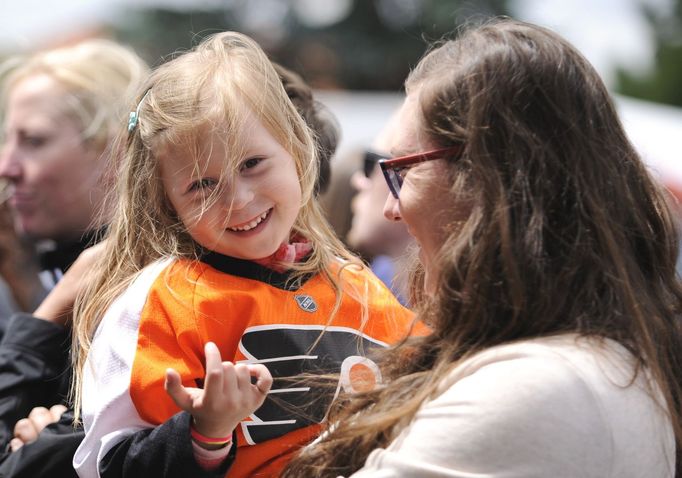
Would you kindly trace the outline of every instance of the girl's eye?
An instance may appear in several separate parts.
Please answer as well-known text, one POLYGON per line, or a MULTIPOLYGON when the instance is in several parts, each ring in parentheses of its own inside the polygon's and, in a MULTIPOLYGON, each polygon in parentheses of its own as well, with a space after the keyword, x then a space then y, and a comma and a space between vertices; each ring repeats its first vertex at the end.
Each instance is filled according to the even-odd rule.
POLYGON ((212 188, 217 184, 216 180, 209 178, 203 178, 193 182, 188 188, 187 192, 193 192, 197 191, 208 190, 212 188))
POLYGON ((250 158, 246 160, 241 164, 240 169, 242 171, 255 168, 264 158, 258 157, 254 157, 256 158, 250 158))

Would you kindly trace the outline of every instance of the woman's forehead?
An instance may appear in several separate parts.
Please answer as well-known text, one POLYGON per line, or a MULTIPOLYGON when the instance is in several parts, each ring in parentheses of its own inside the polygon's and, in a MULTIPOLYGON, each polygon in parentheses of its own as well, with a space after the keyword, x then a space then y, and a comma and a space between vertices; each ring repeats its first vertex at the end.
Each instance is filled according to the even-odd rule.
POLYGON ((393 157, 407 155, 433 149, 433 142, 427 138, 422 127, 422 116, 419 101, 419 97, 418 92, 411 92, 405 99, 398 113, 398 115, 390 141, 390 152, 393 157))
POLYGON ((29 106, 38 105, 46 110, 47 113, 55 114, 58 112, 63 115, 64 103, 63 98, 69 93, 65 87, 53 77, 45 73, 38 73, 26 76, 19 79, 12 85, 8 93, 8 104, 15 106, 29 106))
POLYGON ((16 127, 41 129, 64 128, 75 128, 80 131, 82 126, 77 116, 73 114, 68 98, 69 94, 67 90, 51 77, 41 74, 40 76, 32 75, 17 82, 11 89, 5 103, 6 110, 3 121, 3 128, 16 127))

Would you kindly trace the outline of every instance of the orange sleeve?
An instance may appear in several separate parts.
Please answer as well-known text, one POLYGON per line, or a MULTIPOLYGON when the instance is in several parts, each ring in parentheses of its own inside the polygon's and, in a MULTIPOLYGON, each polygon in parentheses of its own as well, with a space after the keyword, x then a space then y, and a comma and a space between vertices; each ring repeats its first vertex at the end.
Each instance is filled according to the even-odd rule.
MULTIPOLYGON (((183 384, 188 387, 197 387, 204 377, 204 367, 203 340, 197 329, 193 304, 194 298, 192 284, 188 281, 173 280, 174 274, 162 273, 154 283, 141 314, 137 349, 133 365, 130 387, 130 394, 137 411, 143 419, 155 424, 160 424, 180 410, 164 390, 165 370, 172 367, 179 373, 183 384)), ((177 265, 172 265, 169 272, 177 272, 177 265)))

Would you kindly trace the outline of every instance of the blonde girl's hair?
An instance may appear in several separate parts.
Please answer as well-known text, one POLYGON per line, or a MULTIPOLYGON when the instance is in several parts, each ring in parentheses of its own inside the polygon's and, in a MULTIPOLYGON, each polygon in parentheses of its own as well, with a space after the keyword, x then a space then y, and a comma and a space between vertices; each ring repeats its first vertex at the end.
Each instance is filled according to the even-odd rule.
MULTIPOLYGON (((222 131, 228 156, 220 183, 235 173, 243 146, 241 136, 229 132, 241 131, 248 112, 252 112, 294 160, 302 192, 302 203, 291 232, 309 240, 314 248, 305 262, 294 264, 295 279, 311 273, 320 273, 330 284, 337 296, 335 312, 341 301, 341 268, 335 264, 360 264, 335 236, 314 196, 318 177, 316 146, 310 130, 290 100, 275 69, 260 47, 250 37, 234 32, 224 32, 207 38, 194 48, 156 69, 138 95, 137 120, 130 133, 122 137, 120 166, 117 175, 119 181, 114 199, 114 216, 110 226, 105 250, 87 289, 76 303, 73 352, 76 370, 73 389, 76 414, 80 407, 83 369, 93 335, 104 313, 118 295, 128 286, 139 271, 152 262, 166 257, 197 258, 202 253, 168 203, 161 183, 157 156, 160 151, 177 148, 187 152, 197 168, 206 133, 222 131)), ((204 207, 209 207, 213 198, 209 197, 204 207)))
MULTIPOLYGON (((648 373, 662 393, 677 442, 676 476, 681 476, 682 410, 682 337, 680 326, 682 291, 675 269, 680 238, 664 191, 654 182, 624 132, 609 94, 593 67, 565 40, 545 28, 505 18, 465 29, 455 40, 444 41, 425 55, 406 82, 408 95, 417 94, 423 133, 438 146, 465 145, 464 155, 448 160, 450 191, 439 199, 454 206, 449 233, 440 250, 438 284, 434 296, 428 299, 415 287, 417 316, 435 328, 430 336, 416 339, 386 353, 380 364, 388 385, 367 393, 340 397, 330 412, 331 430, 289 464, 282 477, 350 475, 363 465, 372 450, 389 445, 408 424, 423 404, 437 395, 442 380, 457 364, 481 351, 500 344, 560 334, 572 334, 598 342, 611 338, 628 349, 634 358, 633 382, 638 373, 648 373), (470 212, 464 221, 454 217, 460 204, 470 204, 470 212)), ((414 285, 421 288, 424 278, 418 273, 414 285)))
POLYGON ((9 58, 0 67, 0 73, 3 77, 2 88, 0 92, 0 110, 4 111, 8 96, 14 87, 23 80, 34 75, 45 74, 57 81, 64 89, 66 94, 62 96, 62 110, 80 125, 82 139, 103 150, 109 146, 120 130, 122 118, 127 114, 127 110, 142 81, 148 76, 149 70, 147 66, 131 49, 106 39, 92 39, 70 46, 36 53, 30 56, 9 58))

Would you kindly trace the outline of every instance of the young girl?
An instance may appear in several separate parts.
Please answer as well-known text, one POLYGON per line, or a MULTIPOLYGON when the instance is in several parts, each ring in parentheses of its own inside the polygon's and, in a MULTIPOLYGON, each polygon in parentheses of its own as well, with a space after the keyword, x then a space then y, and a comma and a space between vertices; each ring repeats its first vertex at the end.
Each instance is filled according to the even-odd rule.
MULTIPOLYGON (((290 454, 315 435, 327 404, 313 388, 289 388, 276 384, 270 393, 278 397, 259 407, 269 386, 268 372, 260 364, 266 363, 274 376, 294 376, 302 372, 341 373, 340 388, 347 391, 366 389, 381 379, 375 364, 364 356, 368 349, 400 340, 410 329, 411 316, 369 272, 335 239, 314 197, 318 171, 314 141, 266 56, 253 41, 238 33, 224 33, 209 38, 192 51, 158 68, 152 75, 131 118, 126 151, 121 164, 118 205, 102 260, 77 307, 74 326, 77 342, 76 409, 81 408, 87 436, 73 459, 79 476, 96 476, 121 454, 116 447, 140 429, 151 429, 183 410, 192 413, 192 436, 196 448, 216 448, 224 454, 237 421, 251 414, 237 426, 236 435, 240 449, 229 476, 274 475, 283 466, 290 454), (165 375, 169 394, 163 393, 165 375), (221 363, 222 358, 241 365, 221 363)), ((145 440, 136 444, 144 452, 145 440)))

